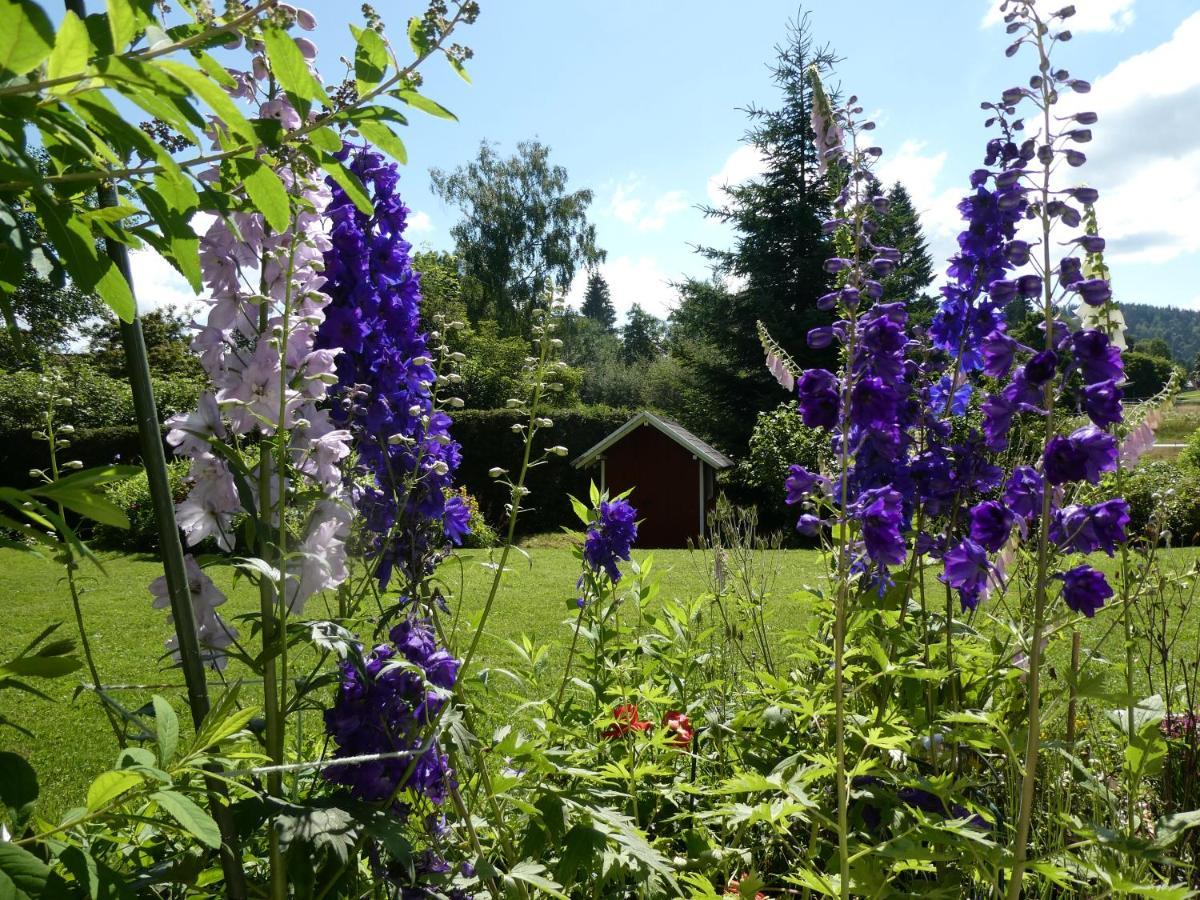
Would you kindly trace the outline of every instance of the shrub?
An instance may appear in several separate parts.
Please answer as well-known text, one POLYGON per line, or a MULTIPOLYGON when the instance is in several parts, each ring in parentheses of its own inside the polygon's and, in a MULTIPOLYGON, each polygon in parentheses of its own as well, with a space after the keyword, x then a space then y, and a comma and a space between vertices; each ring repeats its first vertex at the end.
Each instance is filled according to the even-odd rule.
MULTIPOLYGON (((153 551, 159 548, 158 532, 151 500, 147 475, 143 471, 134 477, 110 486, 106 492, 109 499, 124 511, 130 522, 128 530, 97 524, 93 533, 93 539, 98 545, 132 551, 153 551)), ((168 463, 168 474, 173 497, 176 503, 185 499, 188 489, 187 478, 190 465, 190 460, 175 460, 168 463)))
POLYGON ((1170 531, 1172 545, 1187 546, 1200 543, 1200 469, 1188 468, 1168 462, 1154 461, 1145 464, 1126 476, 1124 483, 1124 496, 1130 506, 1131 525, 1130 532, 1134 535, 1147 535, 1150 528, 1161 528, 1170 531))
POLYGON ((470 533, 464 541, 463 546, 470 549, 487 548, 495 546, 498 541, 497 533, 489 524, 484 517, 477 501, 464 487, 460 487, 455 490, 447 490, 447 496, 457 494, 470 511, 470 533))
POLYGON ((1178 458, 1178 465, 1182 468, 1200 476, 1200 428, 1191 434, 1178 458))

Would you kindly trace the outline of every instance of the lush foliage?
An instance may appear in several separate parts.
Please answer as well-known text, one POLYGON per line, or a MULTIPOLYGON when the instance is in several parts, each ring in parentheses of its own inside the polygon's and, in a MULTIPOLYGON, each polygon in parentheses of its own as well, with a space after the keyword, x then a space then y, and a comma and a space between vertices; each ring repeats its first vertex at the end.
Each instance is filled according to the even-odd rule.
MULTIPOLYGON (((691 366, 681 402, 731 441, 753 432, 746 482, 788 508, 796 531, 820 546, 821 575, 795 596, 810 618, 803 634, 771 634, 766 611, 780 578, 757 512, 719 503, 693 555, 709 584, 699 597, 664 596, 652 556, 634 563, 638 497, 567 488, 569 459, 617 423, 554 409, 574 374, 560 359, 564 283, 600 257, 581 193, 534 143, 503 162, 485 144, 478 163, 434 182, 469 214, 458 230, 459 261, 429 257, 431 308, 422 315, 422 276, 412 257, 398 169, 364 141, 402 158, 396 104, 446 114, 417 90, 416 66, 439 49, 459 71, 468 52, 444 41, 477 7, 436 1, 407 30, 415 62, 402 68, 369 6, 349 81, 331 95, 316 73, 309 12, 270 4, 219 16, 187 2, 173 25, 162 9, 116 1, 86 25, 73 8, 55 35, 39 5, 0 0, 1 190, 38 218, 45 241, 11 215, 0 285, 10 311, 18 266, 46 257, 116 310, 145 463, 145 492, 128 466, 88 470, 71 455, 71 381, 60 371, 37 377, 35 438, 46 446, 34 489, 3 492, 5 545, 44 552, 62 565, 83 659, 49 627, 0 670, 5 692, 86 666, 90 692, 111 727, 114 763, 56 823, 37 815, 38 774, 18 755, 0 757, 0 889, 16 896, 96 896, 129 892, 228 897, 853 896, 1189 895, 1197 876, 1197 648, 1179 638, 1196 605, 1198 570, 1165 567, 1159 548, 1191 524, 1151 467, 1139 471, 1177 380, 1137 404, 1139 353, 1128 353, 1095 213, 1099 192, 1073 182, 1097 115, 1062 103, 1091 89, 1052 60, 1073 8, 1045 15, 1029 0, 1002 3, 1012 57, 1032 57, 1029 78, 985 104, 991 134, 959 208, 964 224, 936 309, 918 293, 930 270, 903 192, 884 192, 871 171, 881 153, 856 96, 832 97, 821 79, 836 60, 798 22, 776 68, 784 109, 753 113, 767 174, 729 192, 736 247, 713 257, 746 286, 692 283, 671 325, 670 351, 691 366), (164 567, 145 600, 171 624, 162 659, 182 673, 192 729, 149 687, 142 707, 116 700, 84 617, 82 570, 95 559, 74 523, 125 529, 138 496, 149 497, 164 567), (161 453, 145 331, 136 319, 124 248, 145 241, 204 292, 204 320, 190 342, 204 375, 194 406, 170 416, 166 440, 189 470, 174 486, 161 453), (568 511, 578 519, 572 576, 561 585, 566 651, 510 638, 513 666, 488 665, 483 652, 522 524, 568 511), (464 456, 463 337, 509 341, 528 339, 500 410, 474 416, 492 440, 474 461, 464 456), (471 487, 502 532, 486 563, 487 585, 468 607, 442 572, 479 517, 456 477, 471 487), (151 138, 116 114, 109 92, 152 113, 151 138), (796 394, 795 407, 755 418, 772 382, 796 394), (1091 619, 1121 636, 1117 654, 1082 644, 1091 619), (222 566, 254 588, 256 608, 231 605, 222 566), (37 129, 50 163, 36 168, 22 137, 37 129), (61 186, 98 189, 96 209, 61 186), (203 133, 215 152, 194 155, 203 133)), ((621 339, 624 364, 638 366, 659 354, 658 324, 635 306, 621 339)))

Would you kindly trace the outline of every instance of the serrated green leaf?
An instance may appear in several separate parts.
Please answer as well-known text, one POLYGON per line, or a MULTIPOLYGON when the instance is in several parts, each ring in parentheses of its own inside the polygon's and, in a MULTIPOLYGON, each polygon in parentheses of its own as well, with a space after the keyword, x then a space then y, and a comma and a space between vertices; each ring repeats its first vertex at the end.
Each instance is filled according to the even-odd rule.
POLYGON ((457 121, 457 116, 435 101, 414 91, 408 90, 396 91, 396 97, 409 105, 435 116, 441 118, 457 121))
POLYGON ((360 180, 347 168, 339 161, 332 156, 326 155, 321 162, 322 168, 338 183, 351 199, 358 210, 368 215, 373 214, 373 206, 369 197, 360 180))
POLYGON ((406 164, 408 159, 406 149, 401 139, 392 132, 388 125, 379 120, 364 120, 356 123, 356 127, 365 138, 402 164, 406 164))
POLYGON ((271 26, 263 29, 262 34, 272 72, 283 89, 300 100, 309 101, 318 99, 327 104, 331 103, 328 95, 313 74, 295 40, 285 31, 277 26, 271 26))
POLYGON ((55 40, 54 30, 49 18, 39 5, 28 0, 0 0, 0 68, 17 75, 25 75, 37 67, 48 58, 53 49, 55 40))
POLYGON ((94 811, 100 809, 142 783, 144 778, 139 774, 128 770, 111 770, 101 774, 94 780, 89 788, 87 796, 87 810, 94 811))
POLYGON ((553 897, 568 900, 567 895, 562 892, 562 886, 545 875, 546 870, 544 866, 539 863, 529 860, 525 860, 512 867, 505 875, 505 880, 520 881, 535 887, 540 891, 553 897))
POLYGON ((234 162, 239 175, 243 180, 249 198, 273 230, 281 233, 287 230, 291 224, 289 199, 286 188, 276 173, 267 165, 259 159, 247 157, 237 157, 234 162))
POLYGON ((372 28, 361 28, 351 25, 351 29, 357 44, 354 63, 357 93, 362 98, 384 80, 388 64, 388 57, 386 45, 381 35, 372 28))
POLYGON ((0 898, 7 900, 28 900, 42 895, 50 875, 50 869, 39 859, 28 851, 9 842, 0 842, 0 898))
POLYGON ((414 16, 409 19, 407 33, 412 51, 419 58, 428 54, 432 49, 422 18, 414 16))
POLYGON ((308 136, 313 146, 320 150, 330 153, 335 153, 340 151, 343 143, 341 138, 331 129, 326 125, 309 132, 308 136))
POLYGON ((169 702, 159 695, 153 695, 152 700, 155 716, 155 725, 156 735, 159 751, 159 762, 162 767, 167 767, 174 755, 177 747, 179 734, 179 723, 177 715, 169 702))
POLYGON ((187 797, 174 791, 158 791, 151 795, 151 799, 156 802, 185 830, 206 846, 215 849, 221 846, 221 838, 219 829, 210 815, 187 797))
MULTIPOLYGON (((55 40, 54 48, 47 61, 47 77, 52 80, 77 75, 85 71, 92 47, 85 23, 72 11, 68 9, 55 40)), ((50 87, 50 93, 64 93, 77 86, 75 81, 50 87)))

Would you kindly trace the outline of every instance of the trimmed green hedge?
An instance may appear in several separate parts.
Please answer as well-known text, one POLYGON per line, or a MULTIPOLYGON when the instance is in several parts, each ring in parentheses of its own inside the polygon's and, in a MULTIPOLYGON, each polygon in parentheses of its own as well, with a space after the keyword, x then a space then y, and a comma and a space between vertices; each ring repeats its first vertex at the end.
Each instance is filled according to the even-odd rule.
MULTIPOLYGON (((532 490, 518 524, 522 534, 552 530, 575 523, 567 493, 586 498, 589 480, 600 477, 597 469, 581 472, 571 467, 571 460, 616 429, 633 414, 629 411, 601 407, 549 411, 555 427, 539 432, 539 448, 562 443, 569 451, 566 457, 553 457, 530 472, 526 485, 532 490)), ((506 468, 515 476, 520 466, 523 448, 520 436, 512 432, 512 424, 526 419, 511 410, 458 410, 450 433, 462 444, 463 461, 456 480, 477 500, 486 520, 499 530, 504 525, 507 494, 487 473, 492 466, 506 468)), ((65 452, 67 458, 81 460, 86 467, 114 462, 136 463, 142 457, 136 427, 80 428, 72 437, 72 445, 65 452)), ((35 441, 28 431, 0 433, 0 482, 7 486, 26 487, 31 483, 27 471, 47 465, 45 442, 35 441)))
MULTIPOLYGON (((565 457, 550 457, 546 463, 531 470, 526 482, 530 492, 518 522, 521 534, 549 531, 576 523, 567 494, 586 499, 589 480, 599 480, 599 469, 580 471, 571 467, 571 461, 620 426, 633 415, 632 411, 598 407, 547 411, 555 427, 540 432, 536 450, 560 444, 570 451, 565 457)), ((457 479, 478 502, 485 516, 502 534, 506 521, 504 508, 509 499, 507 491, 487 474, 493 466, 505 468, 515 477, 521 464, 523 445, 521 436, 512 432, 512 424, 527 421, 525 416, 509 410, 489 410, 460 410, 455 413, 451 434, 462 446, 462 460, 457 479)))

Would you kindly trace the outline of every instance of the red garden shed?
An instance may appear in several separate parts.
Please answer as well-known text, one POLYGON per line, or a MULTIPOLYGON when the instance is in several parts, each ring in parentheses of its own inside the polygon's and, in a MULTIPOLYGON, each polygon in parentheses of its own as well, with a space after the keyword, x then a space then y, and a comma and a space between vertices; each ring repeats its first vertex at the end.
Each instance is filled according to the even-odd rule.
POLYGON ((637 546, 663 548, 683 547, 704 534, 706 517, 715 496, 715 473, 734 464, 731 460, 678 424, 643 410, 576 459, 572 464, 581 470, 599 463, 599 485, 613 496, 633 488, 630 501, 637 509, 641 520, 637 546))

